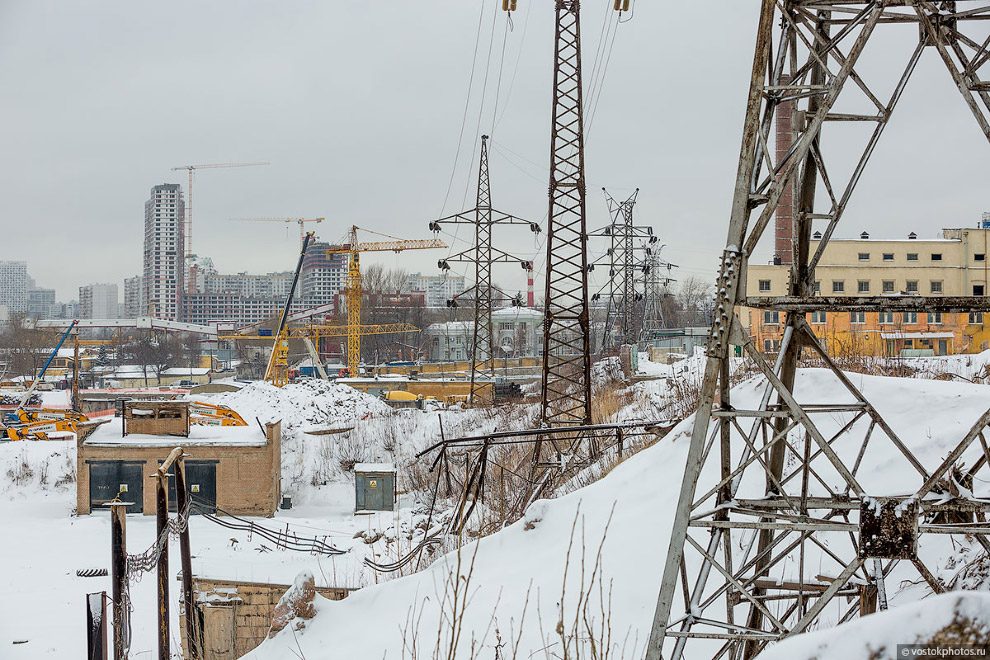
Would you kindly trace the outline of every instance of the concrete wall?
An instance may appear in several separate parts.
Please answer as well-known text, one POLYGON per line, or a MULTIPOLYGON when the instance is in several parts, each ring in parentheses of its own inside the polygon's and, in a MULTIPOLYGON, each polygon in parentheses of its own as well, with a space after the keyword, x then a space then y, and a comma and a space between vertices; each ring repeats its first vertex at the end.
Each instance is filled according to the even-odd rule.
MULTIPOLYGON (((281 439, 281 423, 266 425, 267 442, 260 446, 226 445, 184 446, 181 438, 174 438, 174 444, 152 446, 137 444, 133 445, 95 446, 87 442, 77 443, 77 514, 82 515, 90 514, 90 483, 88 461, 143 461, 143 474, 150 475, 158 468, 159 461, 164 460, 175 446, 183 446, 186 460, 217 460, 216 474, 218 507, 236 515, 272 516, 280 499, 281 439)), ((154 515, 156 511, 155 484, 149 476, 143 486, 143 514, 154 515)))
MULTIPOLYGON (((203 628, 204 654, 200 660, 234 660, 254 649, 264 640, 269 630, 276 604, 291 585, 256 583, 198 578, 193 577, 193 587, 197 616, 203 628)), ((345 588, 317 587, 317 593, 331 600, 343 600, 352 590, 345 588)), ((189 660, 190 656, 188 641, 185 632, 185 613, 180 610, 180 627, 182 639, 183 657, 189 660)))

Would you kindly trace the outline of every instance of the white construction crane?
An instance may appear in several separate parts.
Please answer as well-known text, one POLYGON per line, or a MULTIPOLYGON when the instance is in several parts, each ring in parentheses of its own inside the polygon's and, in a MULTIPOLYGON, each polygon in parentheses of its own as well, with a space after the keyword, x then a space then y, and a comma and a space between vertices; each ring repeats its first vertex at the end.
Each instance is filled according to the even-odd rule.
POLYGON ((262 218, 231 218, 230 221, 253 221, 270 222, 293 223, 297 223, 299 227, 300 237, 300 246, 304 240, 305 232, 304 223, 310 222, 317 223, 321 223, 326 218, 286 218, 264 217, 262 218))
POLYGON ((188 179, 187 196, 185 210, 185 225, 184 229, 185 237, 185 253, 187 258, 192 255, 191 237, 193 197, 193 175, 196 170, 203 169, 228 168, 269 165, 269 162, 251 162, 247 163, 229 163, 192 165, 173 167, 171 171, 188 170, 188 179))

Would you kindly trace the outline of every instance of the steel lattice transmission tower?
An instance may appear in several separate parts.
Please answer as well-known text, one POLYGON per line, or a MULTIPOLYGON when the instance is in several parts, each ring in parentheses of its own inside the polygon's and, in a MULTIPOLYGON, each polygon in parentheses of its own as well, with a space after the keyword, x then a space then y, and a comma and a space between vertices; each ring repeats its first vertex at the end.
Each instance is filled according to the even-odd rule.
POLYGON ((670 275, 672 269, 677 266, 661 259, 660 255, 664 245, 654 245, 644 247, 645 253, 641 263, 643 290, 643 300, 639 339, 640 342, 648 342, 657 338, 662 330, 666 328, 666 322, 663 311, 664 288, 675 281, 670 275))
MULTIPOLYGON (((532 270, 532 262, 511 255, 492 245, 492 229, 494 225, 527 224, 533 232, 541 231, 539 225, 493 209, 491 203, 491 192, 489 171, 488 136, 483 134, 481 141, 477 194, 475 208, 431 222, 429 226, 431 231, 438 233, 444 224, 472 224, 475 228, 475 239, 473 247, 438 262, 439 269, 446 271, 450 269, 450 263, 470 263, 475 265, 474 306, 474 323, 471 356, 471 379, 470 400, 471 404, 488 404, 494 401, 494 336, 492 326, 493 288, 491 268, 493 263, 520 263, 525 270, 532 270), (488 377, 484 380, 479 376, 483 375, 488 377)), ((470 291, 460 294, 459 298, 464 298, 470 291)))
POLYGON ((580 31, 580 3, 576 0, 556 0, 554 80, 552 121, 544 328, 544 357, 542 387, 542 422, 548 426, 582 425, 591 423, 590 352, 584 152, 580 31))
POLYGON ((899 296, 815 296, 815 269, 924 51, 941 60, 986 137, 990 138, 990 82, 983 80, 990 54, 985 22, 990 16, 990 2, 931 2, 923 0, 763 0, 727 238, 720 268, 706 367, 646 658, 701 658, 749 659, 759 654, 768 643, 816 627, 824 627, 886 607, 888 586, 919 579, 937 594, 946 588, 930 570, 934 549, 948 542, 938 534, 966 544, 964 534, 990 551, 987 486, 990 479, 990 449, 984 439, 990 411, 983 414, 950 451, 923 452, 928 439, 912 428, 896 432, 852 380, 837 367, 806 320, 808 312, 961 312, 990 310, 987 297, 899 296), (790 183, 795 193, 789 294, 782 297, 747 297, 745 278, 748 262, 790 183), (753 343, 736 309, 740 306, 787 314, 779 354, 767 358, 753 343), (822 401, 821 392, 794 390, 798 357, 811 353, 829 369, 815 374, 816 384, 827 375, 845 393, 841 401, 822 401), (730 397, 730 353, 738 345, 762 376, 762 395, 730 397), (778 154, 770 149, 776 108, 783 103, 795 104, 794 145, 778 154), (883 53, 867 67, 858 65, 872 37, 883 53), (911 39, 899 65, 888 32, 911 39), (812 224, 819 225, 823 237, 812 252, 812 224))
MULTIPOLYGON (((653 234, 652 227, 633 225, 633 211, 639 192, 638 188, 624 201, 618 202, 603 188, 611 221, 609 225, 590 234, 594 237, 606 237, 610 239, 610 246, 599 261, 607 263, 609 270, 609 279, 599 292, 592 296, 592 301, 600 299, 601 292, 608 288, 608 295, 604 333, 600 343, 601 350, 606 350, 618 344, 630 344, 638 341, 640 317, 637 313, 637 304, 643 297, 636 290, 637 277, 643 268, 642 260, 638 255, 643 254, 659 240, 653 234), (613 332, 614 326, 618 326, 618 335, 613 332)), ((594 270, 597 262, 589 265, 589 272, 594 270)))

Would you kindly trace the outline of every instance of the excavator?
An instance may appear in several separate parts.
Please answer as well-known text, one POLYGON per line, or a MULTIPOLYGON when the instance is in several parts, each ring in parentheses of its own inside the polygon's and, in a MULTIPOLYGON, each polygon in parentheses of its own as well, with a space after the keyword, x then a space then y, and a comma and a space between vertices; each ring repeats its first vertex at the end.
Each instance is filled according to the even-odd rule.
POLYGON ((211 404, 195 401, 190 401, 190 423, 200 425, 225 426, 247 426, 245 420, 234 410, 226 406, 219 404, 211 404))
POLYGON ((73 321, 61 338, 30 387, 21 397, 18 409, 5 415, 0 423, 0 440, 16 441, 25 440, 49 440, 49 433, 78 433, 81 425, 94 425, 85 414, 74 410, 62 410, 47 408, 30 408, 26 407, 52 361, 75 326, 77 322, 73 321))

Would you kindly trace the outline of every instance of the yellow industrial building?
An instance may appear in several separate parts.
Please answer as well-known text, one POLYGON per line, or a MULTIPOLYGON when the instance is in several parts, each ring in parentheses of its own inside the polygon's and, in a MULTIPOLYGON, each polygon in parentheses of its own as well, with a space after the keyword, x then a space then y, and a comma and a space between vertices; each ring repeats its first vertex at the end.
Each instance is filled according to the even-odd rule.
MULTIPOLYGON (((815 270, 815 292, 823 296, 986 296, 990 264, 986 261, 990 248, 990 221, 985 217, 979 228, 943 229, 940 238, 920 239, 913 233, 902 239, 873 239, 865 232, 857 239, 830 239, 815 270)), ((863 355, 908 356, 977 353, 990 348, 990 328, 984 324, 984 314, 979 312, 878 311, 829 312, 819 311, 808 314, 808 321, 832 355, 863 355)), ((783 312, 742 308, 740 318, 766 353, 779 348, 786 316, 783 312)), ((786 265, 751 265, 746 276, 747 296, 787 296, 790 267, 786 265)), ((813 255, 818 248, 820 235, 816 233, 810 249, 813 255)))

